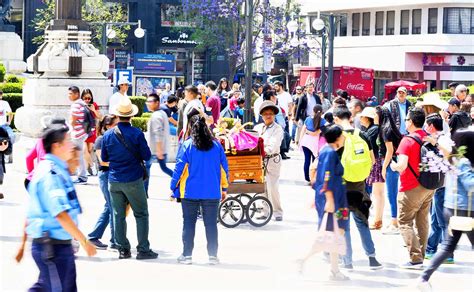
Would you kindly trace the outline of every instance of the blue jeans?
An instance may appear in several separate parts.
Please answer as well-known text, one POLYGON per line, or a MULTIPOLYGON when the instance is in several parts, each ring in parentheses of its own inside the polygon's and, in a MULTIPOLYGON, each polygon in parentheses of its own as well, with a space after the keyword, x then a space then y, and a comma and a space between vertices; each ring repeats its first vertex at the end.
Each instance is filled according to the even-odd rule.
POLYGON ((101 239, 105 231, 106 227, 110 224, 111 234, 111 238, 110 240, 111 244, 115 244, 114 226, 113 219, 113 213, 112 215, 113 210, 112 206, 110 193, 108 188, 109 178, 109 171, 99 171, 98 175, 99 179, 99 185, 102 192, 104 196, 105 202, 104 208, 93 230, 88 236, 89 239, 101 239))
POLYGON ((38 280, 28 291, 36 291, 40 292, 47 291, 77 291, 76 280, 76 274, 75 259, 72 246, 71 244, 61 244, 53 245, 54 254, 54 258, 48 260, 43 257, 43 244, 33 243, 32 246, 32 256, 40 272, 38 280))
POLYGON ((183 247, 183 256, 192 256, 194 245, 195 230, 198 214, 198 210, 202 207, 202 215, 205 227, 208 255, 211 256, 217 256, 218 246, 218 234, 217 223, 219 204, 219 200, 197 200, 183 199, 181 203, 183 215, 183 231, 182 235, 183 247))
POLYGON ((313 161, 315 158, 312 152, 309 148, 303 146, 302 149, 303 149, 304 157, 304 173, 305 179, 308 183, 310 180, 310 176, 309 171, 310 165, 313 161))
POLYGON ((292 125, 291 136, 291 140, 295 141, 296 133, 298 126, 296 122, 293 122, 292 125))
POLYGON ((445 221, 443 212, 444 204, 445 188, 443 187, 435 191, 431 208, 431 225, 430 232, 427 245, 426 254, 432 254, 436 253, 438 245, 442 240, 447 238, 446 235, 447 226, 445 221))
MULTIPOLYGON (((371 235, 369 227, 363 218, 360 218, 355 212, 350 212, 355 222, 359 232, 363 247, 367 256, 370 257, 375 257, 375 249, 373 241, 371 235)), ((350 223, 344 234, 346 242, 346 255, 342 257, 345 265, 352 264, 352 251, 350 229, 350 223)))
POLYGON ((169 126, 169 130, 171 131, 169 131, 171 136, 176 136, 177 134, 177 127, 170 123, 169 126))
POLYGON ((387 193, 389 201, 391 211, 391 215, 392 219, 396 219, 397 217, 397 199, 398 191, 399 177, 399 173, 394 171, 388 165, 386 173, 386 183, 387 193))
POLYGON ((173 174, 173 170, 169 169, 166 164, 167 160, 167 156, 168 155, 164 154, 164 159, 160 160, 156 155, 152 155, 150 159, 145 164, 148 173, 148 177, 150 177, 145 181, 144 181, 146 193, 148 194, 148 191, 149 183, 151 175, 150 170, 153 162, 158 162, 160 167, 162 171, 170 177, 172 177, 173 174))

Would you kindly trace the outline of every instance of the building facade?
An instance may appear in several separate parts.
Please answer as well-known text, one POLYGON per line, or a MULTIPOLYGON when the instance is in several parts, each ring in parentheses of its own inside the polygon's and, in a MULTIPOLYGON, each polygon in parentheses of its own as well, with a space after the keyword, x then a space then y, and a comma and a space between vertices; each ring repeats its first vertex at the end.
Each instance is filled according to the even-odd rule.
MULTIPOLYGON (((448 83, 455 81, 472 84, 474 79, 474 3, 470 1, 407 1, 403 0, 395 1, 348 1, 318 1, 304 0, 302 11, 307 12, 308 28, 320 11, 323 16, 332 13, 337 17, 334 44, 334 66, 351 66, 375 69, 374 93, 378 96, 383 96, 383 85, 388 82, 401 79, 419 82, 426 82, 429 89, 439 89, 446 88, 448 83)), ((321 59, 313 54, 310 61, 312 66, 320 66, 321 59)))

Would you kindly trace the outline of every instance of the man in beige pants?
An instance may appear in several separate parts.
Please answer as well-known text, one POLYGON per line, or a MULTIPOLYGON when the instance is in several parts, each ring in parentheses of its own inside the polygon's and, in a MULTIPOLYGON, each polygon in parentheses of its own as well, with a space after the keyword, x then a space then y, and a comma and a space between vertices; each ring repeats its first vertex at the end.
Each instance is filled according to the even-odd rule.
POLYGON ((422 141, 428 135, 422 128, 425 122, 425 114, 422 108, 414 108, 409 111, 405 120, 408 136, 403 137, 397 150, 397 162, 392 162, 391 165, 392 170, 400 172, 400 191, 397 198, 398 204, 398 213, 399 229, 409 252, 410 261, 404 264, 400 265, 400 268, 409 269, 422 269, 427 244, 429 229, 429 225, 428 216, 434 192, 434 190, 429 190, 420 185, 416 177, 420 175, 419 166, 421 160, 420 149, 421 147, 413 137, 422 141))
MULTIPOLYGON (((266 156, 265 155, 264 163, 266 166, 266 172, 265 176, 267 195, 273 207, 275 219, 277 221, 282 221, 283 217, 283 212, 280 201, 279 186, 279 182, 281 163, 280 148, 283 138, 283 128, 275 122, 275 116, 279 113, 279 109, 271 100, 265 100, 260 107, 260 114, 265 122, 254 127, 264 141, 264 148, 266 156)), ((264 93, 272 94, 272 91, 264 93)))

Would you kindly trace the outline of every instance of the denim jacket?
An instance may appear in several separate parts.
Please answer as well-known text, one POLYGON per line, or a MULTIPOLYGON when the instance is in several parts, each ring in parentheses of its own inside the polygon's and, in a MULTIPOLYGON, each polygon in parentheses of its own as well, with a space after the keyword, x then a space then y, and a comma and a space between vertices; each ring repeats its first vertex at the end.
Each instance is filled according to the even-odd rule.
POLYGON ((455 200, 457 200, 457 210, 468 210, 468 203, 470 198, 472 211, 474 208, 474 171, 471 165, 469 160, 466 158, 462 158, 459 162, 457 166, 458 175, 448 175, 445 180, 446 182, 446 187, 444 207, 451 209, 455 209, 455 200), (457 182, 457 187, 455 186, 453 182, 457 182))

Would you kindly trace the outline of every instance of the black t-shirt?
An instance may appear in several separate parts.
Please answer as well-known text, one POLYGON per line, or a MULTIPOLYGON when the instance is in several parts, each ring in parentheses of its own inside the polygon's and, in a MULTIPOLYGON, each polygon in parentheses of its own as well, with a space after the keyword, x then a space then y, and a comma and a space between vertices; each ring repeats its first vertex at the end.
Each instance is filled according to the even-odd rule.
POLYGON ((378 126, 373 124, 368 129, 363 132, 367 137, 369 141, 369 149, 372 148, 374 153, 375 158, 378 158, 379 156, 379 147, 377 143, 377 141, 379 134, 379 128, 378 126))
POLYGON ((460 129, 469 127, 471 124, 472 120, 467 112, 459 111, 455 113, 454 113, 449 121, 449 126, 451 130, 451 134, 455 134, 453 133, 460 129))
POLYGON ((381 133, 381 138, 383 139, 380 139, 380 135, 378 140, 379 148, 379 157, 385 157, 387 150, 387 146, 386 148, 385 142, 392 142, 394 150, 393 156, 394 155, 395 156, 396 151, 398 147, 402 137, 397 137, 393 130, 384 131, 383 129, 380 129, 381 133))

